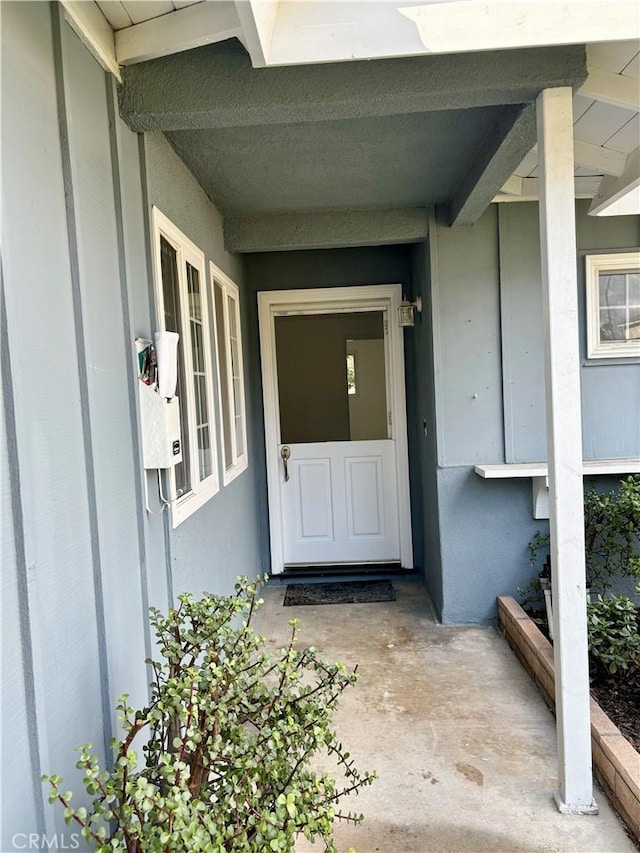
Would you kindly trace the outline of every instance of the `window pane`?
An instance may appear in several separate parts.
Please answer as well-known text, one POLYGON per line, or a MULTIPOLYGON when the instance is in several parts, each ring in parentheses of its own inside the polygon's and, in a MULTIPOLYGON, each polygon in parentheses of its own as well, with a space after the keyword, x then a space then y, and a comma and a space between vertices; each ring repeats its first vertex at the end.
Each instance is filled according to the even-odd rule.
POLYGON ((212 455, 210 437, 210 431, 207 424, 198 428, 198 442, 199 464, 199 471, 200 481, 211 475, 212 471, 212 455))
POLYGON ((622 309, 601 309, 600 314, 600 337, 602 341, 626 341, 627 313, 623 307, 622 309))
POLYGON ((640 306, 638 307, 631 307, 629 310, 629 322, 627 331, 628 333, 628 338, 636 340, 640 338, 640 306))
POLYGON ((629 283, 629 303, 636 306, 640 305, 640 273, 632 273, 628 275, 629 283))
POLYGON ((237 455, 239 456, 243 455, 244 451, 244 438, 243 421, 240 415, 236 420, 236 441, 237 455))
POLYGON ((165 238, 160 236, 160 244, 162 285, 163 295, 165 330, 180 333, 178 345, 178 372, 176 393, 180 401, 180 417, 181 437, 183 460, 174 467, 175 472, 176 488, 178 496, 191 491, 190 471, 188 411, 186 397, 183 392, 186 388, 185 363, 184 359, 177 260, 177 252, 165 238))
POLYGON ((230 342, 232 368, 234 407, 234 415, 238 416, 240 412, 239 381, 240 380, 238 367, 239 363, 238 352, 238 342, 236 339, 232 338, 230 342))
POLYGON ((243 417, 241 403, 241 383, 239 377, 234 377, 233 385, 234 385, 235 424, 236 455, 241 456, 244 452, 244 440, 243 417))
POLYGON ((600 273, 599 278, 599 295, 601 307, 610 307, 624 306, 626 299, 626 275, 617 273, 613 274, 606 274, 600 273))
POLYGON ((194 385, 196 392, 196 406, 198 426, 208 423, 207 386, 207 381, 205 375, 197 376, 194 377, 194 385))
POLYGON ((233 464, 233 457, 231 437, 232 420, 231 416, 230 395, 226 346, 226 335, 224 315, 224 291, 222 285, 214 281, 214 293, 218 354, 218 360, 220 375, 220 389, 224 443, 224 456, 225 468, 230 468, 233 464))
POLYGON ((228 305, 230 332, 230 342, 232 375, 233 405, 236 448, 236 457, 241 456, 244 452, 244 431, 242 401, 242 378, 240 374, 240 366, 241 362, 239 349, 238 330, 238 303, 234 297, 228 295, 228 305))
POLYGON ((202 321, 201 300, 199 281, 199 271, 187 262, 187 282, 189 301, 189 307, 190 317, 198 321, 202 321))
POLYGON ((198 443, 199 479, 203 479, 211 474, 211 458, 209 428, 209 418, 207 392, 207 378, 205 366, 204 335, 202 313, 202 297, 198 270, 187 263, 187 282, 189 302, 191 341, 193 369, 193 385, 194 389, 198 443))
POLYGON ((230 336, 233 338, 237 338, 236 305, 235 299, 232 296, 228 296, 228 308, 229 316, 230 336))
POLYGON ((204 372, 205 368, 204 361, 203 336, 202 323, 191 320, 190 324, 192 340, 193 368, 197 372, 204 372))

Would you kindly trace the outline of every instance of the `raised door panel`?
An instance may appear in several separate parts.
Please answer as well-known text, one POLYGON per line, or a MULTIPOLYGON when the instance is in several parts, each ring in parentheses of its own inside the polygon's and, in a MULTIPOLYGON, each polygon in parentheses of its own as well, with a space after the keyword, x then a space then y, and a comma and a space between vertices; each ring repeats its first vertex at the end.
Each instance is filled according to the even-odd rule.
POLYGON ((328 458, 293 462, 291 468, 297 494, 296 498, 297 534, 298 542, 313 541, 332 541, 334 537, 333 515, 331 493, 331 464, 328 458))
POLYGON ((382 486, 382 456, 376 456, 360 458, 351 456, 344 459, 347 516, 347 536, 349 540, 379 538, 384 534, 384 512, 382 486))
POLYGON ((280 492, 283 522, 284 562, 288 565, 340 564, 398 560, 400 555, 394 445, 392 440, 355 442, 331 442, 289 445, 291 454, 288 464, 289 480, 284 479, 284 465, 281 470, 280 492))

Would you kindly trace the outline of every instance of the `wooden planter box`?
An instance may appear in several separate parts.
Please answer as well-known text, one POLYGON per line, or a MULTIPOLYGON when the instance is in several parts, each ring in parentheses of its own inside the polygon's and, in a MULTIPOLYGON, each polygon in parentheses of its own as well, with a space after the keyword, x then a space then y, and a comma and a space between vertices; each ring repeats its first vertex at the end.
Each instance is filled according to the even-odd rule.
MULTIPOLYGON (((610 800, 635 837, 640 841, 640 755, 592 697, 591 702, 591 740, 595 774, 610 800)), ((516 601, 511 596, 499 596, 498 601, 498 614, 501 627, 505 637, 525 668, 535 681, 548 705, 555 711, 555 694, 553 649, 550 643, 516 601)))

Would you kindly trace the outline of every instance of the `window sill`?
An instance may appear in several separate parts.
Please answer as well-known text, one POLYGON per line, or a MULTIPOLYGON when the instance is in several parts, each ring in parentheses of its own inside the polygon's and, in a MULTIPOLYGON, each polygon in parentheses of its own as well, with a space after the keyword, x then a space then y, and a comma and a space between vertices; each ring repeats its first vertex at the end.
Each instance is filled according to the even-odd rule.
POLYGON ((224 486, 227 486, 248 468, 248 459, 245 454, 235 465, 224 471, 223 478, 223 482, 224 486))
POLYGON ((175 529, 183 522, 201 508, 213 497, 219 492, 219 485, 216 481, 209 483, 205 481, 200 484, 199 492, 193 492, 172 502, 171 508, 172 524, 172 528, 175 529))

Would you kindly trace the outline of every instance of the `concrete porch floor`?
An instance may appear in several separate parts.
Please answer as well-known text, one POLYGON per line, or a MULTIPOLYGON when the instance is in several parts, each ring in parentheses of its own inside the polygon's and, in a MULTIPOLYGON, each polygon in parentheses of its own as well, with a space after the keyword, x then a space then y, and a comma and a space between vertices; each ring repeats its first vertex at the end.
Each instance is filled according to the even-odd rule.
MULTIPOLYGON (((380 778, 358 796, 343 799, 343 810, 365 813, 362 826, 338 825, 335 835, 337 846, 345 852, 352 846, 360 853, 517 853, 523 851, 610 853, 637 850, 599 788, 594 792, 601 812, 595 817, 560 816, 551 799, 557 784, 555 729, 553 716, 506 643, 492 627, 443 627, 434 620, 426 592, 419 583, 394 583, 397 601, 388 603, 282 607, 286 586, 267 588, 255 625, 274 649, 286 643, 289 618, 300 618, 300 645, 315 645, 327 659, 359 667, 359 684, 344 693, 335 720, 340 737, 361 770, 377 770, 380 778)), ((325 849, 301 839, 296 849, 300 853, 325 849)))

